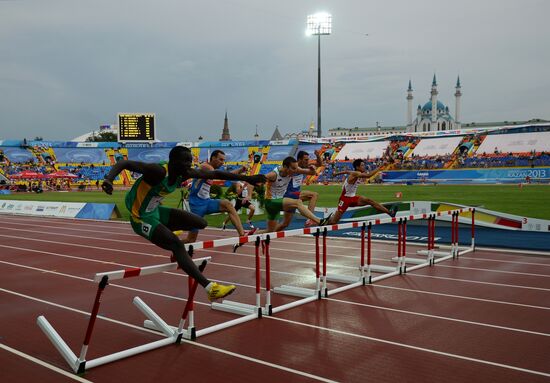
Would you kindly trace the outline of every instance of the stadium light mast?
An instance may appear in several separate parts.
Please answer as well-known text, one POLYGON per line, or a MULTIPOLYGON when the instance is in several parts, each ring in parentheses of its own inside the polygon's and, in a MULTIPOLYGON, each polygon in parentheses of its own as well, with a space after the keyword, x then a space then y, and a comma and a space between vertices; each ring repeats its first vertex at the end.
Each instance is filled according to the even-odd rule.
POLYGON ((321 122, 321 47, 321 35, 330 35, 332 26, 332 17, 330 14, 322 12, 307 16, 307 24, 306 35, 310 36, 315 34, 318 38, 318 71, 317 114, 317 136, 319 139, 322 135, 321 122))

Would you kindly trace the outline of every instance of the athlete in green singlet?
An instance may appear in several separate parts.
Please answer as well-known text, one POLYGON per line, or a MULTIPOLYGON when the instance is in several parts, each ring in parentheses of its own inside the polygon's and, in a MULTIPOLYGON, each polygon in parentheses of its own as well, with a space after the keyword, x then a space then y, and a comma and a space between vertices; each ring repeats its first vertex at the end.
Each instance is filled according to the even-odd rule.
POLYGON ((134 231, 161 248, 172 251, 173 256, 183 270, 205 288, 210 301, 225 297, 235 290, 235 285, 223 285, 212 282, 204 277, 187 252, 183 243, 172 231, 183 230, 204 229, 208 223, 202 218, 192 213, 181 210, 159 206, 163 198, 174 191, 180 186, 182 182, 190 178, 234 180, 241 180, 253 184, 265 182, 265 175, 245 176, 217 170, 192 169, 192 153, 187 147, 177 146, 170 151, 167 167, 160 165, 128 160, 121 160, 115 164, 105 178, 101 188, 108 194, 113 194, 113 182, 117 175, 126 170, 143 174, 127 194, 125 200, 126 206, 131 214, 130 221, 134 231))

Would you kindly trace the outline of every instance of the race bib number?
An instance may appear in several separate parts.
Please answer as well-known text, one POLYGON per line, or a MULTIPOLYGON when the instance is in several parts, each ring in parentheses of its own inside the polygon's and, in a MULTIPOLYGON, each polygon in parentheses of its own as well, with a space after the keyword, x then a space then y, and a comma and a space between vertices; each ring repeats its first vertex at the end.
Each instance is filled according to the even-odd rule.
POLYGON ((143 234, 148 236, 150 233, 152 226, 146 223, 142 223, 142 232, 143 234))

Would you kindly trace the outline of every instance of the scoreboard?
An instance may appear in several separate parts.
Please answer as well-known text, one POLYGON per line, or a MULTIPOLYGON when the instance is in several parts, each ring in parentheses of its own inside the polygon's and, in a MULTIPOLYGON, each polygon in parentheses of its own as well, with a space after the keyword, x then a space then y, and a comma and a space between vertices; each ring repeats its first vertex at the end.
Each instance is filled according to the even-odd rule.
POLYGON ((155 140, 155 115, 152 113, 118 113, 118 142, 151 142, 155 140))

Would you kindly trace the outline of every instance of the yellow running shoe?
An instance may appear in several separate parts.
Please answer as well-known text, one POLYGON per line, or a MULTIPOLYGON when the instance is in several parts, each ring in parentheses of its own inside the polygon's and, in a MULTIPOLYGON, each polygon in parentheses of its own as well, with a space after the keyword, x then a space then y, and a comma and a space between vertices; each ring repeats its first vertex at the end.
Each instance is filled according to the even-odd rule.
POLYGON ((215 282, 213 282, 210 291, 207 293, 209 301, 213 301, 218 299, 223 298, 231 294, 236 288, 236 286, 232 285, 222 285, 215 282))

